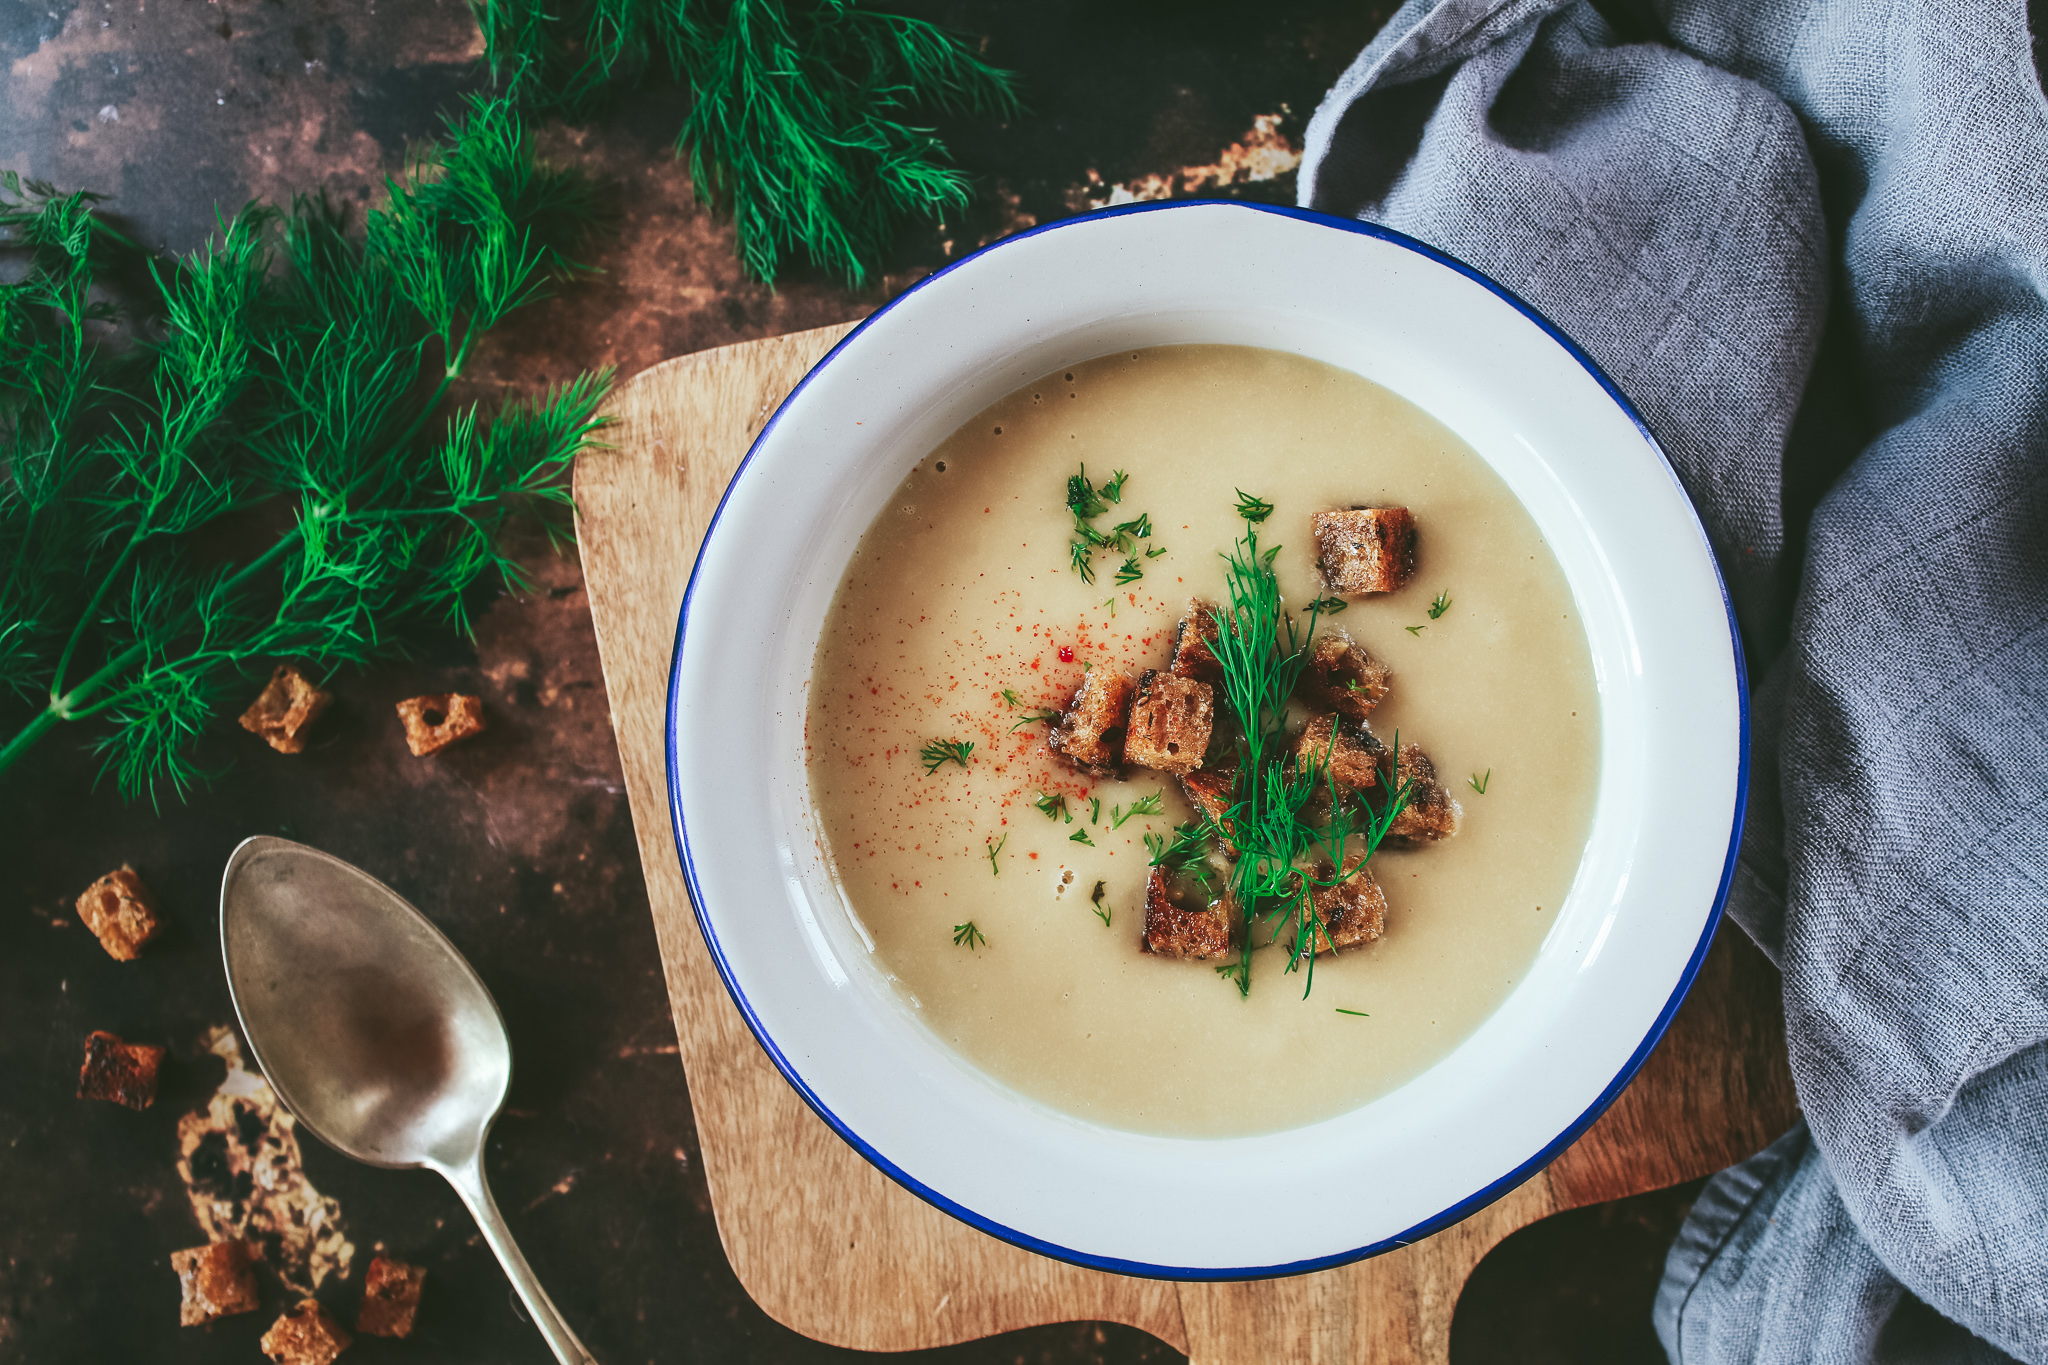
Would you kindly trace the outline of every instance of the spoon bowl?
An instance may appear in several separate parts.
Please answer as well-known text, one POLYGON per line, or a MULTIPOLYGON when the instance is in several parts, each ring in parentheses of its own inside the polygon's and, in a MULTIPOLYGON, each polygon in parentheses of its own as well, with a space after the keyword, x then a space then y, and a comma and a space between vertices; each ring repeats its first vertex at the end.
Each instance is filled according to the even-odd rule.
POLYGON ((434 1169, 449 1180, 472 1213, 558 1359, 568 1363, 592 1360, 541 1288, 503 1223, 483 1177, 482 1146, 510 1085, 511 1049, 502 1015, 477 973, 448 939, 405 898, 339 857, 267 835, 246 840, 233 852, 222 878, 221 931, 227 979, 246 1045, 281 1102, 311 1133, 346 1156, 377 1167, 434 1169))

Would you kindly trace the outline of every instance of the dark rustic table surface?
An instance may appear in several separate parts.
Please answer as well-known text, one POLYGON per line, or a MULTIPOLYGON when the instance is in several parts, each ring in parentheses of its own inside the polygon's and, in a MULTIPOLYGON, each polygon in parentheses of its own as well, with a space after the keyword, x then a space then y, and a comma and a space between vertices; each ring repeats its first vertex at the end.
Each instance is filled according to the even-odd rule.
MULTIPOLYGON (((697 1152, 578 564, 530 544, 534 593, 483 610, 474 642, 449 639, 413 660, 342 675, 312 750, 290 758, 225 725, 203 747, 215 780, 187 804, 122 803, 74 734, 61 730, 0 781, 0 1361, 248 1361, 288 1290, 266 1270, 264 1312, 181 1329, 170 1252, 205 1240, 196 1210, 266 1217, 291 1198, 321 1226, 288 1234, 325 1303, 350 1324, 369 1256, 381 1250, 429 1268, 424 1307, 410 1341, 360 1340, 349 1360, 540 1362, 549 1357, 453 1193, 434 1175, 357 1167, 308 1137, 251 1168, 270 1126, 219 1096, 229 1066, 215 1043, 232 1018, 214 931, 220 870, 234 844, 257 832, 300 838, 355 862, 407 894, 471 959, 506 1013, 517 1062, 487 1160, 500 1205, 552 1295, 601 1361, 811 1362, 855 1357, 784 1330, 751 1304, 723 1258, 697 1152), (110 960, 71 909, 82 888, 127 861, 159 898, 169 932, 134 964, 110 960), (158 1101, 142 1114, 72 1097, 84 1036, 96 1027, 170 1048, 158 1101), (429 761, 407 754, 392 709, 398 698, 454 689, 483 695, 490 732, 429 761)), ((982 190, 965 221, 904 233, 887 277, 864 294, 798 271, 772 291, 741 277, 726 226, 697 204, 669 143, 685 109, 673 91, 635 94, 590 127, 546 127, 547 154, 584 167, 607 188, 617 220, 594 260, 605 272, 519 320, 473 367, 472 397, 528 388, 603 364, 627 375, 674 354, 850 319, 976 242, 1131 192, 1186 188, 1221 163, 1258 175, 1228 192, 1292 201, 1289 149, 1325 88, 1384 20, 1389 7, 1311 0, 1262 3, 903 4, 986 41, 989 58, 1021 73, 1030 115, 1005 126, 964 120, 943 130, 982 190)), ((186 252, 206 240, 217 208, 313 190, 362 206, 461 92, 481 87, 477 33, 462 0, 0 0, 0 166, 106 195, 131 232, 153 247, 186 252)), ((1482 1264, 1459 1303, 1451 1350, 1457 1361, 1661 1361, 1647 1323, 1650 1294, 1689 1188, 1558 1217, 1514 1236, 1482 1264)), ((1083 1322, 913 1354, 928 1362, 1131 1362, 1179 1358, 1134 1329, 1083 1322)))

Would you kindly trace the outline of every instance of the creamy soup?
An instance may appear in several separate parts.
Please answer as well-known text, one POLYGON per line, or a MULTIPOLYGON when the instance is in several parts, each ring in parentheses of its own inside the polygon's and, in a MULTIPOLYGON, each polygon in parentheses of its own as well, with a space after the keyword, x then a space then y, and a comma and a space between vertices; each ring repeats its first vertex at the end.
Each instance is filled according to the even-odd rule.
POLYGON ((1244 1135, 1301 1125, 1360 1106, 1441 1059, 1501 1002, 1530 964, 1570 885, 1587 839, 1598 761, 1597 701, 1586 638, 1562 572, 1530 517, 1477 454, 1417 407, 1359 376, 1290 354, 1238 347, 1184 345, 1103 356, 1042 377, 977 415, 915 466, 861 542, 840 586, 816 653, 806 724, 810 781, 830 862, 883 967, 929 1028, 988 1074, 1061 1111, 1116 1128, 1176 1135, 1244 1135), (1377 735, 1420 743, 1465 811, 1455 837, 1411 852, 1383 848, 1370 863, 1389 901, 1384 938, 1316 961, 1311 993, 1280 947, 1255 951, 1248 997, 1208 964, 1141 953, 1147 832, 1168 835, 1192 814, 1172 776, 1131 767, 1122 781, 1084 778, 1052 755, 1030 711, 1064 707, 1089 667, 1165 668, 1176 620, 1191 595, 1219 599, 1241 490, 1275 505, 1260 531, 1291 606, 1321 595, 1309 520, 1315 511, 1361 504, 1409 506, 1418 524, 1417 574, 1402 591, 1355 601, 1332 620, 1393 669, 1392 693, 1371 717, 1377 735), (1092 586, 1070 566, 1066 481, 1083 464, 1097 483, 1125 470, 1121 503, 1098 525, 1149 514, 1153 536, 1135 548, 1142 579, 1117 586, 1122 556, 1097 555, 1092 586), (919 752, 935 740, 975 747, 929 771, 919 752), (1045 796, 1062 796, 1072 822, 1037 808, 1045 796), (1129 813, 1157 792, 1161 814, 1129 813))

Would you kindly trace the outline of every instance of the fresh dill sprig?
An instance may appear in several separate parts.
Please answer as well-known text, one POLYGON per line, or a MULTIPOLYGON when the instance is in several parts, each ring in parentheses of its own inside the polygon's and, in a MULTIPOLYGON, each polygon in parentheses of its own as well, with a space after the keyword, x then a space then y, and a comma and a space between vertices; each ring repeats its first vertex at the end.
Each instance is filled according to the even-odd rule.
POLYGON ((1147 549, 1145 552, 1145 558, 1155 558, 1163 555, 1168 552, 1165 546, 1154 546, 1147 549))
POLYGON ((1428 609, 1428 615, 1432 621, 1442 617, 1452 604, 1452 600, 1446 591, 1440 591, 1428 609))
POLYGON ((660 0, 471 0, 492 76, 514 99, 582 119, 623 90, 652 83, 686 87, 692 104, 675 141, 699 198, 731 213, 739 256, 751 275, 771 284, 793 252, 859 288, 880 265, 901 221, 915 217, 941 222, 967 205, 971 183, 929 127, 928 114, 966 112, 1007 119, 1019 110, 1010 75, 983 61, 968 43, 929 21, 869 9, 851 0, 728 0, 706 5, 660 0))
POLYGON ((1236 508, 1238 516, 1248 523, 1255 525, 1267 519, 1275 509, 1274 504, 1245 493, 1237 489, 1238 501, 1236 508))
POLYGON ((1074 818, 1067 806, 1064 794, 1055 793, 1051 794, 1041 793, 1037 800, 1032 803, 1035 808, 1056 822, 1062 819, 1071 824, 1074 818))
POLYGON ((1000 695, 1007 705, 1014 708, 1023 704, 1023 700, 1015 690, 1010 688, 1004 688, 1000 695))
POLYGON ((1077 539, 1070 543, 1070 564, 1079 574, 1085 584, 1093 585, 1095 579, 1091 561, 1092 548, 1084 539, 1077 539))
POLYGON ((1061 713, 1055 710, 1047 709, 1039 709, 1028 713, 1016 721, 1010 728, 1010 733, 1014 733, 1018 730, 1035 723, 1057 721, 1061 713))
POLYGON ((1335 595, 1332 595, 1313 600, 1306 605, 1309 611, 1325 615, 1334 614, 1344 611, 1350 604, 1344 599, 1335 595))
POLYGON ((1370 1017, 1369 1013, 1338 1007, 1335 1012, 1342 1014, 1358 1017, 1370 1017))
POLYGON ((1213 845, 1213 832, 1204 821, 1190 821, 1177 826, 1171 838, 1156 832, 1147 832, 1144 838, 1151 866, 1165 868, 1170 874, 1198 879, 1208 886, 1214 883, 1208 859, 1213 845))
POLYGON ((1120 504, 1124 487, 1128 477, 1125 471, 1118 469, 1113 471, 1112 478, 1101 486, 1101 494, 1111 504, 1120 504))
POLYGON ((1150 538, 1153 534, 1148 512, 1132 520, 1116 524, 1109 535, 1118 550, 1127 551, 1132 549, 1138 541, 1150 538))
POLYGON ((1426 624, 1416 624, 1403 627, 1409 634, 1419 637, 1420 633, 1426 628, 1426 624))
POLYGON ((964 946, 972 950, 986 945, 988 941, 972 920, 962 924, 953 926, 953 941, 956 946, 964 946))
POLYGON ((931 775, 947 762, 956 763, 965 770, 969 765, 969 758, 975 746, 973 741, 956 741, 935 739, 926 743, 919 751, 918 755, 927 775, 931 775))
POLYGON ((1069 836, 1070 841, 1093 847, 1093 842, 1086 828, 1080 828, 1069 836))
POLYGON ((15 258, 0 289, 0 596, 0 686, 45 705, 0 751, 3 771, 59 723, 92 721, 103 766, 126 795, 187 792, 203 775, 191 751, 220 709, 277 660, 293 659, 321 674, 403 650, 429 626, 469 631, 477 586, 492 578, 517 589, 525 580, 499 547, 501 529, 516 511, 566 512, 570 462, 595 444, 609 374, 586 375, 485 416, 473 406, 449 412, 443 403, 480 338, 576 269, 570 254, 596 215, 588 183, 535 161, 521 117, 507 100, 472 98, 367 214, 360 238, 326 202, 301 197, 286 210, 255 203, 225 218, 208 246, 181 260, 152 259, 101 220, 97 197, 0 174, 0 250, 15 258), (290 511, 270 535, 222 534, 221 518, 267 503, 290 511), (148 320, 145 344, 125 347, 109 332, 133 317, 148 320), (122 287, 142 293, 119 311, 105 300, 122 287))
POLYGON ((989 840, 985 841, 986 855, 990 863, 992 871, 992 876, 1000 876, 1000 871, 997 859, 1007 841, 1007 832, 998 839, 989 840))
POLYGON ((1133 802, 1128 809, 1112 805, 1112 829, 1119 829, 1128 820, 1137 816, 1149 816, 1161 814, 1163 810, 1163 792, 1157 792, 1133 802))
POLYGON ((1076 474, 1068 478, 1066 504, 1084 530, 1091 530, 1085 526, 1085 522, 1105 512, 1109 505, 1086 476, 1085 462, 1076 474))
POLYGON ((1106 890, 1106 882, 1098 880, 1095 884, 1091 897, 1091 906, 1094 912, 1102 921, 1107 928, 1111 926, 1113 909, 1105 902, 1106 890))
POLYGON ((1119 587, 1143 579, 1143 570, 1134 555, 1126 558, 1115 577, 1115 582, 1119 587))
POLYGON ((1479 794, 1485 794, 1490 783, 1491 772, 1490 767, 1483 776, 1475 774, 1468 778, 1469 785, 1479 794))
POLYGON ((1102 801, 1100 797, 1090 797, 1091 808, 1090 824, 1098 824, 1101 811, 1102 801))

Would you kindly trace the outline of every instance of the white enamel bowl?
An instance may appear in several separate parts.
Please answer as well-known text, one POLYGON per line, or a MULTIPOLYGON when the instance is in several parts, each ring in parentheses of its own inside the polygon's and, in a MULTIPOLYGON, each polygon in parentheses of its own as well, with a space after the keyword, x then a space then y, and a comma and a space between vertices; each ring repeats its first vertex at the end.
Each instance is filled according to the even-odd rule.
POLYGON ((1472 270, 1395 233, 1321 215, 1238 204, 1197 203, 1116 209, 1011 238, 932 277, 870 318, 811 372, 755 442, 704 542, 682 610, 669 698, 669 774, 676 835, 700 924, 728 987, 763 1047, 808 1103, 865 1156, 922 1197, 987 1232, 1067 1261, 1152 1277, 1235 1279, 1319 1269, 1412 1241, 1496 1198, 1562 1150, 1614 1098, 1663 1032, 1701 961, 1718 920, 1740 826, 1748 732, 1738 639, 1706 538, 1660 449, 1614 387, 1553 326, 1472 270), (1588 849, 1567 901, 1526 978, 1468 1040, 1415 1080, 1361 1109, 1301 1129, 1242 1139, 1168 1139, 1110 1130, 1054 1112, 987 1077, 920 1025, 885 982, 822 858, 804 772, 805 685, 823 618, 856 542, 914 463, 972 414, 1041 373, 1112 351, 1198 341, 1294 351, 1361 374, 1415 402, 1469 442, 1529 509, 1561 562, 1588 630, 1602 704, 1600 786, 1588 849), (1314 1199, 1281 1198, 1272 1171, 1321 1168, 1314 1199), (1225 1212, 1200 1191, 1252 1189, 1225 1212))

